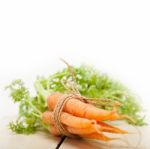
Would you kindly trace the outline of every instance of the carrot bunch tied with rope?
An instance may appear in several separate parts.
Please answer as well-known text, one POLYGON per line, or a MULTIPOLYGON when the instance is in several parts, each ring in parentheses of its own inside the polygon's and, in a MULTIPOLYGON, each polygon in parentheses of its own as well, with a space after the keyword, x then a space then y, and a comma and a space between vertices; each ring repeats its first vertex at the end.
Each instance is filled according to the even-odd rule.
MULTIPOLYGON (((125 115, 121 115, 117 112, 116 107, 121 104, 119 102, 115 102, 113 111, 103 110, 105 109, 99 109, 93 105, 95 104, 89 101, 89 99, 83 96, 81 96, 79 91, 77 88, 76 81, 74 76, 74 72, 72 68, 67 62, 63 60, 67 65, 71 75, 74 82, 74 86, 71 87, 72 92, 65 94, 63 94, 59 92, 56 92, 48 96, 43 94, 44 90, 41 94, 45 99, 46 97, 49 111, 44 112, 42 115, 42 119, 44 123, 50 125, 51 127, 51 133, 57 136, 64 135, 70 137, 76 137, 78 136, 86 138, 103 140, 108 141, 108 140, 112 140, 115 138, 110 138, 104 135, 103 132, 118 133, 125 134, 128 132, 126 131, 110 125, 103 122, 110 120, 110 121, 115 120, 123 119, 127 117, 125 115)), ((36 87, 38 91, 38 85, 36 83, 36 87)))
POLYGON ((51 127, 51 133, 57 136, 64 135, 71 137, 78 136, 86 138, 96 139, 108 141, 108 140, 112 140, 115 138, 110 138, 104 135, 103 132, 105 132, 125 134, 128 132, 126 131, 121 129, 110 125, 104 122, 104 121, 111 120, 116 120, 124 118, 122 116, 118 114, 116 110, 109 111, 96 108, 95 106, 88 103, 86 103, 78 99, 81 96, 77 95, 71 94, 66 95, 66 96, 58 92, 53 94, 48 97, 48 103, 49 111, 47 111, 42 114, 42 119, 45 124, 49 124, 51 127), (63 107, 59 112, 61 112, 56 114, 55 112, 56 108, 60 108, 59 105, 60 100, 64 100, 62 98, 66 99, 69 98, 65 103, 63 107), (55 120, 57 117, 60 121, 55 120))
MULTIPOLYGON (((136 121, 129 115, 120 113, 118 109, 122 104, 121 102, 114 100, 110 98, 95 98, 83 96, 78 87, 78 81, 77 83, 75 72, 72 66, 69 65, 66 61, 62 60, 67 66, 70 77, 69 81, 61 80, 61 83, 66 92, 62 92, 61 85, 59 90, 51 90, 58 84, 54 84, 49 87, 49 82, 42 79, 37 79, 34 84, 36 90, 37 96, 31 97, 29 91, 24 86, 23 82, 20 80, 13 81, 11 85, 7 86, 10 90, 10 95, 14 102, 20 102, 19 109, 19 116, 17 120, 9 123, 9 127, 13 132, 19 133, 30 134, 39 130, 45 130, 56 136, 66 136, 74 138, 79 137, 85 138, 102 140, 107 141, 117 139, 117 137, 113 138, 109 137, 105 133, 123 134, 127 134, 127 131, 117 127, 109 124, 108 121, 123 120, 127 119, 133 123, 136 121), (111 108, 109 109, 100 108, 104 106, 108 106, 111 108)), ((57 75, 63 75, 58 73, 57 75)))

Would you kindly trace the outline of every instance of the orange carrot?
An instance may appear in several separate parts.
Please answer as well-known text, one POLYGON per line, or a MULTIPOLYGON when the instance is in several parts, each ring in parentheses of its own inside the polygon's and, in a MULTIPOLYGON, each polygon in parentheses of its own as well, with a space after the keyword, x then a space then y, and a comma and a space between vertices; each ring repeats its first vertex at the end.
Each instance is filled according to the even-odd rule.
MULTIPOLYGON (((90 134, 95 132, 95 133, 99 131, 99 132, 101 131, 115 133, 128 133, 125 131, 120 129, 107 124, 102 122, 99 122, 99 126, 98 124, 94 124, 90 126, 85 128, 86 127, 81 127, 81 125, 78 126, 77 123, 73 123, 73 125, 71 121, 71 124, 69 119, 69 121, 64 119, 66 117, 66 116, 69 117, 66 119, 70 118, 70 114, 68 114, 64 112, 63 111, 62 115, 67 115, 65 116, 60 116, 63 117, 64 117, 64 118, 60 119, 66 122, 64 123, 68 125, 64 125, 64 126, 67 130, 68 131, 73 134, 90 134)), ((42 119, 44 123, 51 125, 54 125, 55 124, 52 116, 53 113, 48 111, 49 112, 44 112, 43 115, 42 119)), ((83 121, 83 118, 79 118, 75 117, 76 118, 83 121)), ((71 115, 72 119, 73 122, 74 116, 71 115)), ((77 122, 80 123, 80 122, 81 121, 77 122)))
MULTIPOLYGON (((69 133, 77 135, 85 135, 90 134, 95 132, 96 134, 96 130, 95 129, 91 127, 89 129, 83 128, 85 129, 77 128, 76 128, 65 126, 64 127, 69 133)), ((50 128, 50 132, 56 136, 57 136, 61 135, 59 131, 55 125, 51 125, 50 128)))
MULTIPOLYGON (((68 100, 64 106, 63 111, 71 114, 76 116, 90 119, 94 119, 98 121, 109 120, 113 120, 120 119, 120 115, 115 111, 109 111, 101 109, 99 109, 94 106, 83 102, 73 98, 69 100, 68 100)), ((64 95, 58 92, 56 93, 55 93, 48 97, 48 105, 49 109, 50 109, 54 110, 55 106, 59 100, 59 99, 64 95)))
POLYGON ((53 113, 49 111, 47 111, 43 113, 42 116, 42 120, 45 124, 54 125, 53 113))
POLYGON ((67 131, 71 133, 72 134, 82 135, 83 134, 84 135, 93 133, 97 131, 94 127, 84 128, 76 128, 70 127, 66 127, 67 131))
POLYGON ((97 125, 94 127, 84 128, 80 129, 82 128, 76 128, 70 127, 68 126, 64 128, 68 129, 66 130, 73 134, 83 135, 82 134, 84 135, 94 133, 100 133, 105 132, 114 133, 123 134, 127 133, 127 132, 121 129, 115 127, 101 126, 97 125))
MULTIPOLYGON (((112 138, 108 137, 101 133, 91 133, 89 134, 79 134, 80 137, 85 138, 92 139, 96 139, 106 141, 114 140, 118 138, 112 138)), ((53 125, 52 127, 51 125, 50 133, 56 136, 61 136, 61 135, 57 128, 53 125)))
POLYGON ((61 135, 59 131, 55 126, 51 126, 50 129, 50 133, 55 136, 60 136, 61 135))
POLYGON ((113 126, 103 122, 99 122, 97 123, 101 126, 101 130, 105 132, 117 133, 122 134, 127 134, 128 132, 124 130, 113 126))
MULTIPOLYGON (((93 124, 95 124, 95 121, 86 119, 87 118, 82 118, 74 116, 65 112, 62 112, 60 118, 61 123, 74 128, 87 128, 92 127, 93 124)), ((47 124, 54 124, 53 115, 53 113, 49 111, 45 112, 44 112, 42 116, 43 123, 44 122, 47 124)))
POLYGON ((103 134, 95 133, 91 133, 93 134, 84 135, 80 135, 81 137, 91 139, 96 139, 106 141, 114 140, 116 138, 110 138, 106 136, 103 134))

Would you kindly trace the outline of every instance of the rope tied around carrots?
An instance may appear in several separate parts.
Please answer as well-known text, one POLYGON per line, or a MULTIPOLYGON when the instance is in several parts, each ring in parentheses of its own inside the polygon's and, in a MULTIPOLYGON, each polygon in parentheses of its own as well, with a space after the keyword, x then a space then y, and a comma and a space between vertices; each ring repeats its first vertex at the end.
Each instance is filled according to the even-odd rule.
POLYGON ((55 122, 55 124, 57 128, 61 134, 72 138, 79 137, 76 135, 74 135, 68 132, 64 127, 60 121, 60 119, 61 113, 65 104, 69 99, 74 98, 82 101, 86 103, 87 103, 86 99, 82 96, 74 93, 70 94, 67 94, 62 96, 57 103, 54 109, 53 116, 53 118, 55 122))
POLYGON ((60 134, 70 137, 75 137, 75 136, 68 132, 63 126, 60 121, 60 116, 62 111, 65 104, 69 99, 73 97, 71 94, 69 95, 65 95, 60 98, 55 107, 53 114, 53 118, 55 122, 55 124, 60 133, 60 134))
MULTIPOLYGON (((85 103, 92 104, 90 105, 94 104, 88 100, 91 98, 86 98, 86 97, 79 95, 81 94, 75 93, 69 93, 71 94, 66 94, 61 97, 60 98, 57 103, 54 109, 53 113, 53 117, 55 124, 55 125, 59 131, 60 133, 61 134, 65 136, 67 136, 73 138, 79 137, 79 136, 71 134, 71 133, 66 130, 60 120, 61 113, 63 110, 63 108, 67 101, 73 98, 81 101, 85 103)), ((100 133, 99 131, 98 128, 96 128, 96 125, 97 124, 95 120, 92 120, 92 123, 95 124, 95 128, 96 130, 97 129, 97 132, 100 133)))

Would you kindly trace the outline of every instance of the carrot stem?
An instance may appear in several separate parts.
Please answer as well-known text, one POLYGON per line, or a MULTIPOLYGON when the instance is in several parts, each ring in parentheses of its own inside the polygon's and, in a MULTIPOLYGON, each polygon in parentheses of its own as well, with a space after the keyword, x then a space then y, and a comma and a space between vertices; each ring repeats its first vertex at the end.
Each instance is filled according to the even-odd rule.
POLYGON ((49 93, 49 91, 45 90, 43 86, 41 85, 39 80, 36 80, 34 84, 36 91, 45 99, 48 97, 49 93))
POLYGON ((29 105, 39 114, 41 115, 43 113, 41 112, 31 103, 32 102, 28 100, 29 105))

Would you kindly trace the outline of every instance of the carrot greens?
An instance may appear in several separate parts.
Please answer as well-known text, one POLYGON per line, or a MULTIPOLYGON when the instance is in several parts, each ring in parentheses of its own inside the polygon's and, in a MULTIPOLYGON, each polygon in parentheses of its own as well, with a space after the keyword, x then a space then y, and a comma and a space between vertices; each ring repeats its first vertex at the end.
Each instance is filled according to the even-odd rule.
POLYGON ((19 103, 19 115, 15 123, 14 121, 13 121, 9 123, 9 128, 13 131, 17 133, 19 133, 28 134, 33 133, 38 130, 42 128, 41 127, 43 124, 40 117, 41 113, 45 111, 47 108, 44 99, 38 96, 34 97, 31 97, 28 90, 24 85, 24 83, 20 80, 14 80, 9 86, 5 87, 10 90, 10 95, 15 103, 19 103))

